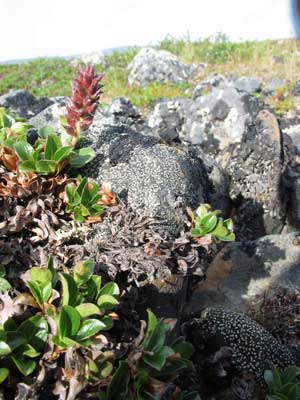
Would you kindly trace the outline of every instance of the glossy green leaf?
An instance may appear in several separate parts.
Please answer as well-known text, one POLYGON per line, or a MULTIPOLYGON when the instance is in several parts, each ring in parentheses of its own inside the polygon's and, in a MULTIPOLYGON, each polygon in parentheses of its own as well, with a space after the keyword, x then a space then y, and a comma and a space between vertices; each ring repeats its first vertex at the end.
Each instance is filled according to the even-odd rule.
POLYGON ((42 314, 37 314, 27 319, 18 327, 18 332, 21 332, 26 338, 27 342, 31 345, 38 351, 42 351, 46 342, 47 342, 49 329, 48 324, 46 320, 42 314))
POLYGON ((11 353, 11 351, 12 351, 10 347, 6 342, 2 341, 0 341, 0 357, 3 357, 11 353))
POLYGON ((160 372, 162 368, 163 368, 166 362, 167 357, 168 357, 174 354, 174 352, 171 347, 163 346, 160 350, 156 352, 152 355, 145 354, 143 357, 143 361, 153 368, 160 372))
POLYGON ((45 127, 40 128, 38 132, 38 134, 41 138, 45 139, 50 135, 55 135, 55 132, 53 128, 49 126, 45 126, 45 127))
POLYGON ((77 286, 73 278, 69 274, 63 273, 59 273, 59 278, 62 284, 63 289, 62 298, 62 305, 67 305, 74 306, 76 305, 77 295, 77 286))
POLYGON ((22 172, 36 172, 36 166, 35 161, 27 160, 29 161, 19 162, 18 165, 18 170, 22 172))
POLYGON ((67 337, 65 337, 61 338, 60 336, 56 335, 52 337, 52 341, 55 345, 60 347, 63 348, 68 348, 77 344, 74 340, 67 337))
POLYGON ((64 305, 61 309, 60 311, 58 325, 60 338, 68 337, 71 338, 78 332, 80 325, 81 318, 79 312, 74 308, 68 305, 64 305))
POLYGON ((19 370, 24 376, 28 376, 29 375, 34 371, 36 367, 36 362, 33 360, 19 355, 17 356, 11 356, 12 359, 14 363, 19 370))
POLYGON ((194 351, 194 348, 192 344, 183 340, 180 340, 172 346, 173 349, 175 353, 179 353, 180 354, 182 358, 189 359, 190 359, 194 351))
POLYGON ((67 202, 69 206, 75 206, 80 204, 81 200, 81 198, 77 190, 77 187, 73 184, 69 184, 66 186, 66 190, 67 202))
POLYGON ((148 351, 160 351, 161 349, 164 345, 165 341, 166 333, 169 329, 169 326, 160 321, 158 322, 155 317, 153 313, 149 310, 148 311, 148 325, 145 337, 143 344, 144 349, 148 351), (155 318, 152 317, 154 316, 155 318))
POLYGON ((40 354, 34 347, 29 344, 26 344, 20 348, 19 352, 24 356, 31 358, 35 358, 39 356, 40 354))
POLYGON ((85 304, 78 305, 76 308, 82 318, 85 318, 94 315, 98 315, 100 314, 100 310, 99 309, 95 304, 91 303, 83 303, 85 304))
POLYGON ((32 146, 28 143, 24 141, 19 141, 14 144, 14 149, 20 160, 25 161, 30 160, 34 150, 32 146))
POLYGON ((33 267, 30 269, 30 273, 32 280, 45 283, 50 281, 51 283, 52 279, 52 272, 47 268, 33 267))
POLYGON ((11 286, 9 282, 5 279, 1 277, 0 278, 0 293, 4 293, 11 288, 11 286))
POLYGON ((6 128, 11 128, 11 126, 15 123, 15 119, 11 116, 7 114, 5 114, 1 116, 2 124, 3 127, 6 128))
POLYGON ((27 281, 27 285, 36 302, 38 303, 40 307, 42 307, 44 302, 43 298, 42 289, 38 282, 32 281, 27 281))
POLYGON ((105 324, 99 320, 95 319, 88 319, 84 321, 83 322, 74 339, 74 340, 79 341, 83 340, 95 335, 96 334, 100 331, 106 328, 105 324))
POLYGON ((70 156, 73 150, 73 146, 64 146, 66 147, 62 147, 58 149, 57 149, 53 157, 54 160, 58 162, 60 162, 64 160, 70 156))
POLYGON ((111 374, 113 369, 113 365, 110 361, 106 361, 102 364, 100 374, 101 379, 102 378, 108 378, 111 374))
POLYGON ((58 165, 56 161, 46 159, 48 160, 42 160, 36 161, 35 166, 36 164, 36 171, 42 174, 49 174, 54 173, 57 171, 58 165))
POLYGON ((95 302, 97 297, 100 292, 101 284, 101 276, 97 275, 92 275, 92 276, 88 282, 86 283, 87 289, 87 298, 89 302, 95 302))
POLYGON ((113 296, 106 294, 104 294, 99 297, 97 301, 97 305, 98 305, 102 313, 115 307, 118 303, 118 301, 113 296))
POLYGON ((128 396, 128 388, 130 377, 130 370, 129 366, 126 362, 122 361, 120 361, 117 369, 113 376, 113 377, 107 389, 107 400, 119 400, 127 397, 124 396, 128 396))
POLYGON ((54 134, 49 134, 47 137, 46 141, 45 150, 45 160, 53 160, 55 152, 60 148, 62 147, 61 142, 58 136, 54 134))
POLYGON ((205 233, 209 233, 216 227, 218 219, 217 220, 217 216, 212 213, 211 213, 206 216, 202 218, 201 225, 205 230, 205 233))
POLYGON ((14 351, 24 344, 28 343, 26 338, 21 332, 11 331, 7 331, 7 339, 6 341, 12 351, 14 351))
POLYGON ((9 369, 5 368, 0 368, 0 384, 4 382, 7 378, 9 375, 9 369))
POLYGON ((100 291, 99 295, 101 296, 105 294, 108 294, 112 296, 117 296, 121 293, 120 292, 118 285, 114 282, 110 282, 106 284, 105 284, 101 290, 100 291))
POLYGON ((147 311, 148 317, 148 321, 147 328, 145 336, 143 343, 143 346, 145 350, 148 350, 150 341, 153 334, 156 328, 158 323, 157 319, 155 315, 152 311, 148 309, 147 311))
POLYGON ((95 158, 96 154, 94 150, 91 148, 81 148, 78 152, 78 153, 73 156, 70 162, 70 165, 74 168, 81 168, 95 158))
POLYGON ((95 264, 91 261, 89 260, 85 260, 80 262, 74 267, 73 276, 73 277, 77 285, 79 286, 84 284, 90 279, 94 272, 94 268, 95 264))

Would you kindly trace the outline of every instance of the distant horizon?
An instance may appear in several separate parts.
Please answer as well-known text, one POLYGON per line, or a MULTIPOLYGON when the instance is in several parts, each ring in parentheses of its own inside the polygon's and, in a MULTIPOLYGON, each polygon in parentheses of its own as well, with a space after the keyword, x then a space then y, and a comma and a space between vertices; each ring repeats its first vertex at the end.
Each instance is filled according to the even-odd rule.
MULTIPOLYGON (((150 44, 138 46, 137 45, 119 46, 110 48, 102 49, 98 51, 84 52, 76 54, 57 55, 45 56, 41 56, 26 58, 4 60, 0 60, 0 65, 11 64, 16 64, 28 62, 40 59, 48 58, 52 59, 59 58, 68 60, 86 55, 95 54, 101 54, 108 55, 114 52, 120 52, 128 50, 126 49, 134 48, 153 47, 159 44, 159 42, 150 44)), ((260 42, 258 41, 272 40, 277 41, 292 40, 297 38, 292 37, 290 38, 264 39, 258 40, 252 40, 260 42)), ((246 40, 230 41, 231 42, 246 42, 251 40, 244 39, 246 40)), ((200 38, 194 40, 205 40, 210 38, 200 38)), ((178 39, 187 40, 187 38, 176 38, 178 39)), ((211 38, 213 39, 214 34, 211 38)), ((221 33, 221 32, 215 34, 221 33)))
POLYGON ((72 55, 99 52, 103 49, 153 45, 168 35, 175 38, 182 38, 188 35, 192 40, 209 37, 218 32, 223 32, 233 41, 276 39, 288 39, 294 37, 289 0, 253 0, 249 2, 237 0, 212 0, 208 2, 204 0, 151 0, 111 0, 107 2, 91 0, 83 4, 81 0, 4 0, 0 0, 0 12, 3 17, 0 26, 0 36, 8 39, 1 41, 0 61, 22 60, 49 57, 67 57, 72 55))

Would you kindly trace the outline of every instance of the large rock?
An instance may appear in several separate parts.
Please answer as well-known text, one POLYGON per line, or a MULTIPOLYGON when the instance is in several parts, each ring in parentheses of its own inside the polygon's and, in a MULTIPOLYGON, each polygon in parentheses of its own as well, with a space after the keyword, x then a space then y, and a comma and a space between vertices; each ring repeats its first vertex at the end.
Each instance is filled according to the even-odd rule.
POLYGON ((209 196, 223 191, 217 187, 222 184, 224 188, 224 182, 211 165, 206 165, 198 154, 192 149, 181 147, 169 146, 153 136, 146 136, 124 127, 103 128, 101 124, 97 125, 97 117, 88 134, 92 145, 97 153, 96 159, 88 165, 84 172, 98 181, 110 181, 114 190, 120 196, 125 198, 131 208, 140 214, 160 218, 170 232, 178 233, 182 226, 182 217, 175 204, 181 203, 194 208, 201 202, 215 200, 219 203, 214 205, 224 208, 222 203, 226 201, 223 197, 211 199, 209 196))
POLYGON ((285 207, 283 195, 282 176, 283 162, 281 140, 281 134, 276 117, 267 110, 263 110, 258 115, 254 125, 252 126, 243 142, 226 150, 222 156, 223 163, 222 166, 228 173, 230 177, 230 197, 233 202, 234 208, 234 220, 238 239, 255 239, 267 234, 280 233, 283 227, 285 218, 285 207))
POLYGON ((163 50, 156 50, 150 47, 141 49, 128 66, 129 71, 130 71, 128 80, 130 84, 135 84, 141 86, 145 86, 151 82, 157 82, 164 83, 168 82, 175 83, 180 83, 185 82, 192 78, 196 69, 194 65, 183 64, 175 55, 163 50))
POLYGON ((206 151, 213 154, 218 154, 221 150, 234 143, 240 143, 247 132, 249 126, 253 124, 258 113, 262 109, 262 105, 255 97, 251 96, 245 92, 240 92, 236 89, 232 87, 227 87, 223 88, 213 88, 209 94, 198 97, 194 100, 186 99, 178 99, 175 101, 162 101, 162 104, 157 104, 153 112, 149 117, 148 124, 155 129, 157 135, 163 138, 171 132, 171 136, 176 137, 176 132, 183 143, 198 144, 206 151))
POLYGON ((1 96, 0 97, 0 107, 5 107, 10 111, 15 112, 19 116, 26 119, 31 117, 39 113, 44 109, 50 106, 54 102, 47 98, 37 98, 27 91, 25 90, 13 90, 1 96))
POLYGON ((287 230, 300 229, 300 121, 298 117, 294 119, 286 119, 282 120, 280 125, 283 133, 283 141, 284 159, 285 165, 283 177, 284 187, 284 191, 287 202, 287 230))
POLYGON ((266 291, 278 287, 291 286, 300 290, 300 271, 299 267, 300 251, 300 238, 299 233, 291 233, 284 235, 269 235, 255 241, 241 243, 237 242, 226 245, 216 256, 206 271, 206 280, 199 284, 198 288, 194 293, 186 309, 188 313, 196 313, 207 307, 219 305, 228 308, 240 310, 247 309, 248 305, 255 297, 262 298, 266 291))
POLYGON ((60 116, 64 115, 66 111, 66 102, 64 97, 56 98, 54 103, 30 119, 29 122, 31 124, 37 129, 41 128, 45 126, 50 126, 58 132, 60 131, 60 116))

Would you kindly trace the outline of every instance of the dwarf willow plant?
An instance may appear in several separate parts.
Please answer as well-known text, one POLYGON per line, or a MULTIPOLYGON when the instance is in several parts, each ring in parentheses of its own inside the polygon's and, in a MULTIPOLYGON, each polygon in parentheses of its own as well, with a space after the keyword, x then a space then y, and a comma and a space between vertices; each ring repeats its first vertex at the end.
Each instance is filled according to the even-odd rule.
POLYGON ((265 371, 264 378, 269 390, 269 394, 266 399, 273 400, 297 400, 298 390, 299 386, 300 372, 300 367, 292 366, 287 368, 281 372, 276 368, 269 370, 265 371))
POLYGON ((100 205, 98 203, 102 196, 99 193, 100 188, 97 184, 93 182, 89 182, 87 178, 79 179, 79 185, 71 184, 66 185, 66 199, 67 203, 66 212, 69 213, 73 213, 75 220, 79 222, 83 222, 88 217, 98 217, 104 212, 104 208, 100 205))
MULTIPOLYGON (((192 345, 180 338, 170 346, 166 345, 166 334, 169 330, 169 326, 161 320, 158 320, 152 312, 148 309, 148 321, 146 334, 137 346, 133 348, 126 361, 121 361, 110 383, 105 391, 100 392, 99 396, 101 400, 112 400, 134 398, 142 400, 151 400, 160 399, 162 394, 167 388, 170 383, 175 380, 179 373, 188 368, 193 368, 190 359, 194 350, 192 345)), ((201 400, 197 392, 181 393, 179 399, 201 400)))
MULTIPOLYGON (((113 320, 108 312, 118 305, 119 289, 116 283, 110 282, 102 286, 100 276, 94 274, 94 264, 88 260, 80 262, 75 266, 72 274, 55 272, 52 258, 50 258, 47 267, 33 267, 26 273, 26 284, 30 292, 23 293, 15 297, 14 306, 25 306, 36 310, 36 314, 18 325, 13 318, 9 318, 4 324, 0 325, 0 383, 8 378, 11 370, 15 367, 25 376, 29 375, 35 370, 38 360, 43 353, 44 347, 49 340, 60 350, 64 350, 73 346, 77 348, 83 346, 87 348, 93 344, 94 337, 101 331, 105 331, 113 328, 113 320), (49 320, 55 328, 55 334, 49 335, 49 320)), ((101 359, 101 365, 107 367, 101 359)))
POLYGON ((0 328, 0 384, 9 376, 10 372, 15 367, 25 376, 30 375, 36 368, 38 359, 41 355, 48 338, 48 324, 45 318, 40 314, 36 314, 35 316, 28 318, 18 326, 12 318, 6 321, 0 328))
POLYGON ((39 130, 39 139, 33 147, 26 141, 19 141, 13 144, 11 148, 15 152, 18 157, 18 170, 24 172, 28 172, 46 175, 55 175, 62 172, 67 167, 81 168, 95 157, 95 152, 90 148, 82 148, 79 150, 74 150, 74 146, 63 146, 60 135, 59 137, 52 128, 48 127, 48 130, 39 130))
POLYGON ((231 219, 224 220, 217 216, 222 212, 219 210, 211 211, 211 206, 207 204, 201 204, 196 210, 194 217, 194 226, 191 231, 192 237, 199 238, 204 237, 208 235, 217 241, 235 241, 235 235, 233 231, 233 223, 231 219))

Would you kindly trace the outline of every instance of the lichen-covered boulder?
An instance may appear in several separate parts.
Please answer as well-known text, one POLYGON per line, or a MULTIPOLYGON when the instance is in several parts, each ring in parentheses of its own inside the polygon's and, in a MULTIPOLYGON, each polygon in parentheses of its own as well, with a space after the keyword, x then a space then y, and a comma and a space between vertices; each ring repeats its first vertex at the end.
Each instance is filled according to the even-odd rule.
POLYGON ((232 355, 230 361, 239 373, 253 373, 259 381, 263 382, 264 371, 271 368, 275 365, 280 369, 296 364, 294 358, 289 349, 272 336, 269 332, 256 322, 244 314, 220 308, 206 308, 201 314, 200 318, 194 318, 191 324, 191 339, 196 347, 204 343, 214 341, 221 346, 228 346, 232 351, 232 355))
POLYGON ((247 135, 241 143, 226 149, 222 156, 222 166, 228 173, 230 177, 230 197, 234 206, 234 218, 236 231, 238 239, 243 239, 252 240, 267 234, 272 234, 279 233, 283 227, 285 220, 285 207, 283 195, 282 177, 283 161, 282 155, 281 134, 276 117, 267 110, 262 110, 258 115, 247 135))
POLYGON ((185 64, 179 60, 176 56, 167 51, 162 50, 158 50, 148 47, 146 48, 142 48, 128 66, 129 72, 128 82, 132 85, 146 86, 151 82, 157 82, 164 83, 168 82, 173 83, 179 83, 186 82, 194 76, 196 69, 194 65, 185 64))
POLYGON ((202 149, 211 154, 217 155, 225 148, 232 144, 240 143, 248 132, 248 127, 253 124, 258 113, 263 108, 261 103, 254 97, 245 92, 240 92, 233 87, 213 88, 208 94, 204 94, 194 100, 188 99, 178 99, 170 101, 163 100, 156 104, 154 111, 149 115, 148 124, 153 128, 157 135, 163 138, 167 136, 177 138, 184 143, 200 145, 202 149))
MULTIPOLYGON (((181 203, 194 208, 203 201, 207 202, 211 201, 210 194, 218 193, 218 185, 224 183, 214 170, 212 166, 205 163, 197 153, 191 149, 180 146, 174 146, 163 143, 153 136, 143 135, 125 127, 108 127, 104 128, 97 117, 88 134, 89 144, 93 146, 97 154, 96 159, 89 164, 83 172, 100 182, 107 181, 112 182, 112 188, 120 196, 124 198, 132 209, 140 214, 158 218, 162 221, 170 232, 179 232, 182 226, 182 218, 176 206, 181 203)), ((224 199, 213 197, 218 203, 213 206, 221 206, 224 199)))
POLYGON ((0 107, 6 107, 9 111, 14 112, 18 115, 23 118, 29 118, 39 113, 44 109, 50 106, 54 102, 48 98, 40 98, 38 99, 26 90, 13 90, 1 96, 0 97, 0 107))

